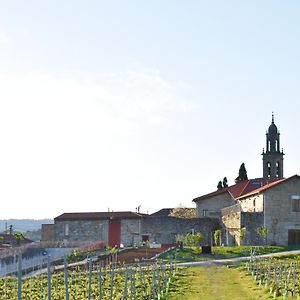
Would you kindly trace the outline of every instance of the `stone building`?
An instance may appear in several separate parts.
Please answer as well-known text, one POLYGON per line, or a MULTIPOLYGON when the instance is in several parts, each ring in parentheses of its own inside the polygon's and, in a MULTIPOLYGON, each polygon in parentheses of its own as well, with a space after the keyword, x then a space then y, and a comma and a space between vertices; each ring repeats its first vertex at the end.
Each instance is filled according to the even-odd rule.
POLYGON ((80 241, 80 242, 87 241, 89 242, 102 240, 106 244, 112 246, 120 246, 120 244, 127 245, 132 245, 137 242, 141 231, 141 221, 143 217, 143 214, 126 211, 119 211, 117 212, 109 212, 65 213, 55 218, 54 219, 54 240, 57 241, 73 242, 80 241))
POLYGON ((236 199, 241 196, 250 192, 273 181, 272 179, 266 178, 258 178, 254 179, 246 180, 231 186, 219 189, 211 193, 198 197, 192 200, 196 203, 197 218, 198 217, 200 218, 209 217, 221 219, 221 210, 226 207, 236 204, 236 199))
POLYGON ((211 239, 213 231, 221 226, 218 219, 205 218, 201 219, 197 218, 187 219, 168 216, 170 209, 164 209, 151 215, 131 212, 103 212, 81 213, 65 213, 59 216, 54 219, 54 224, 43 226, 42 231, 43 241, 53 240, 59 242, 81 242, 86 241, 91 242, 101 240, 107 245, 119 247, 121 245, 128 246, 141 245, 148 241, 160 244, 171 244, 176 242, 176 235, 194 232, 199 232, 203 233, 205 238, 203 244, 211 244, 211 239))
POLYGON ((277 245, 300 245, 300 176, 295 175, 288 178, 279 180, 259 188, 249 193, 237 198, 237 205, 222 209, 222 221, 226 230, 226 238, 228 244, 244 244, 246 245, 267 243, 277 245), (257 233, 257 227, 265 227, 268 231, 265 242, 257 233), (245 236, 241 240, 241 230, 244 230, 245 236))

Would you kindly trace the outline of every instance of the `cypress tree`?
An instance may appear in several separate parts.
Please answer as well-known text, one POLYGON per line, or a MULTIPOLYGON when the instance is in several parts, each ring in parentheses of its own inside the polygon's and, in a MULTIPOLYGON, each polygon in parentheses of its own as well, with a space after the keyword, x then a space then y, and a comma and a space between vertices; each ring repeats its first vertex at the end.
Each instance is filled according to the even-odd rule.
POLYGON ((246 164, 242 163, 239 169, 239 174, 237 178, 235 180, 236 183, 243 182, 241 181, 248 180, 247 172, 245 166, 245 165, 246 164))

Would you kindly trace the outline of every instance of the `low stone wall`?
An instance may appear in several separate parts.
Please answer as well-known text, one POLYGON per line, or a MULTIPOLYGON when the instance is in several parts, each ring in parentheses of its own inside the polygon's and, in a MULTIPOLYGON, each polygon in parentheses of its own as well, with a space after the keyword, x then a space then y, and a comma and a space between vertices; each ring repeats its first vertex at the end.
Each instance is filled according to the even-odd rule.
POLYGON ((222 217, 223 226, 227 232, 227 240, 225 244, 232 245, 262 245, 264 241, 262 239, 257 233, 257 228, 263 226, 263 217, 264 219, 263 213, 241 212, 234 212, 236 213, 227 214, 222 217), (241 231, 243 228, 245 231, 245 235, 243 239, 241 239, 241 231))
POLYGON ((193 232, 201 232, 204 236, 203 245, 207 244, 211 244, 211 234, 215 229, 220 228, 221 225, 219 219, 209 218, 199 218, 187 219, 171 217, 147 217, 142 220, 141 233, 143 235, 149 235, 150 241, 158 243, 174 243, 176 240, 176 235, 181 234, 185 234, 193 232))
POLYGON ((241 227, 246 229, 246 233, 245 237, 243 241, 243 245, 263 245, 264 241, 263 240, 257 233, 257 229, 258 227, 262 227, 264 223, 264 215, 262 212, 258 213, 241 212, 241 227))

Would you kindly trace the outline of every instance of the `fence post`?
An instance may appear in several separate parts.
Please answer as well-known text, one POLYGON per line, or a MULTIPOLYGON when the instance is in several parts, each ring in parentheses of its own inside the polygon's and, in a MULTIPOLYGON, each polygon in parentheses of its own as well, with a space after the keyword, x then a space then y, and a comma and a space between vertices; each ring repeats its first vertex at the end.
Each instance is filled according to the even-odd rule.
POLYGON ((92 275, 92 260, 90 256, 88 259, 89 274, 88 281, 88 300, 92 299, 91 298, 91 291, 92 275))
POLYGON ((114 277, 115 273, 114 264, 112 264, 111 267, 111 273, 110 277, 111 275, 111 279, 110 294, 110 300, 113 300, 114 282, 114 277))
POLYGON ((99 299, 102 300, 102 262, 100 262, 99 269, 99 299))
POLYGON ((64 274, 65 288, 65 292, 66 300, 69 300, 68 282, 68 268, 67 261, 67 257, 65 254, 64 259, 64 274))
POLYGON ((22 254, 21 252, 18 256, 18 300, 22 300, 22 254))
POLYGON ((50 255, 48 255, 47 258, 47 278, 48 282, 47 280, 48 284, 48 300, 51 300, 51 264, 50 255))

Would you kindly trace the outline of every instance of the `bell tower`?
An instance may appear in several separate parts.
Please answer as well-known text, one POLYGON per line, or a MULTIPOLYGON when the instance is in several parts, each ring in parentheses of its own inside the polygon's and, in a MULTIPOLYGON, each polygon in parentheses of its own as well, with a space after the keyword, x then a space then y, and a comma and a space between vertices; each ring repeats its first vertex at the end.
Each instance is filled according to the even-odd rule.
POLYGON ((272 122, 267 131, 266 136, 266 152, 264 149, 262 154, 263 158, 263 177, 271 179, 278 179, 283 178, 283 155, 284 157, 283 148, 280 152, 280 134, 274 122, 274 115, 272 112, 272 122))

